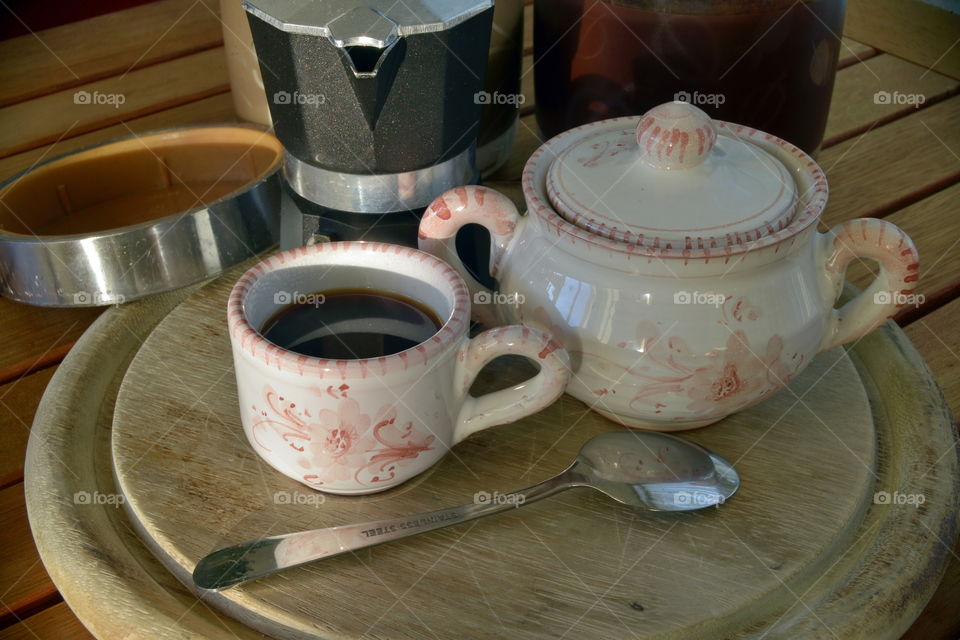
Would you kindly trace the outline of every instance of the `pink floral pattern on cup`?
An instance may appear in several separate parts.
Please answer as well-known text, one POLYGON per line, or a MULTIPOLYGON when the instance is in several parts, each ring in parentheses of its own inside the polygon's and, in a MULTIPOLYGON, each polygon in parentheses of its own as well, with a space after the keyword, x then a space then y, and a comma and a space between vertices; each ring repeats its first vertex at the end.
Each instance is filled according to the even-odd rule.
POLYGON ((410 464, 423 452, 433 450, 435 435, 415 431, 412 419, 398 425, 396 407, 384 404, 374 416, 363 412, 359 403, 348 396, 346 390, 341 391, 342 397, 335 409, 321 408, 315 415, 284 397, 269 385, 264 385, 262 404, 250 406, 253 417, 252 435, 255 446, 266 454, 274 452, 267 440, 279 440, 279 444, 304 455, 296 457, 296 464, 308 471, 299 478, 307 484, 322 487, 326 484, 352 480, 366 487, 394 480, 398 470, 410 464))

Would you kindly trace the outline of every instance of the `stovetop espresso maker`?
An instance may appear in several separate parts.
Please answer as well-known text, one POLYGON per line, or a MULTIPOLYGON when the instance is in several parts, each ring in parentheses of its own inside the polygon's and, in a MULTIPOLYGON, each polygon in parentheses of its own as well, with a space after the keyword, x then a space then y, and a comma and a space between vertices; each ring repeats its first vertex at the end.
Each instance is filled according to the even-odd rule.
POLYGON ((244 0, 275 130, 286 149, 284 172, 290 198, 283 208, 281 248, 300 246, 322 239, 383 241, 415 246, 420 213, 436 196, 455 186, 477 182, 475 148, 481 104, 476 96, 483 88, 493 13, 493 0, 311 0, 244 0))

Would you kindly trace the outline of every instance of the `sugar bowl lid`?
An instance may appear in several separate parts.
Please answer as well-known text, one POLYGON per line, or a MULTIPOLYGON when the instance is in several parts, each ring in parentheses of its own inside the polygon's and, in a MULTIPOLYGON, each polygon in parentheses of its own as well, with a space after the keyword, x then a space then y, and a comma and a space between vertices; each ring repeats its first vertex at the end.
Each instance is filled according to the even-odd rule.
POLYGON ((724 122, 714 121, 699 108, 681 101, 659 105, 640 117, 636 127, 631 126, 636 119, 619 119, 595 123, 569 133, 579 138, 563 149, 553 161, 547 173, 547 192, 554 209, 566 220, 590 232, 624 242, 654 248, 684 247, 701 248, 737 246, 775 233, 789 224, 798 203, 797 187, 791 173, 777 158, 733 133, 724 122))

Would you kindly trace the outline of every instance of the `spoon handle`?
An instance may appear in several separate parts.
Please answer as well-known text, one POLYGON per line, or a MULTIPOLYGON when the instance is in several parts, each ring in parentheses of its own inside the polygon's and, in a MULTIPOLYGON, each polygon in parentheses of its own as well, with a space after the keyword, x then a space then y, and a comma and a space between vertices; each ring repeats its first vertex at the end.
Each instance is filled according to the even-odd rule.
POLYGON ((507 494, 476 493, 474 503, 410 516, 287 534, 253 540, 214 551, 200 560, 193 573, 194 584, 203 589, 220 590, 288 568, 418 534, 516 508, 571 487, 585 484, 580 474, 569 470, 535 485, 507 494))

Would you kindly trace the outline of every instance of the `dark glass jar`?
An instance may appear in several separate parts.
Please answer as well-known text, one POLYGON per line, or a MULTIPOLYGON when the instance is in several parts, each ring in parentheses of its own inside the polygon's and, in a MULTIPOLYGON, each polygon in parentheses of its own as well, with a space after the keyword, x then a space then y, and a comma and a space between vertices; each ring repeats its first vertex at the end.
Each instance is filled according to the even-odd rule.
POLYGON ((824 133, 839 51, 846 0, 535 0, 534 30, 536 102, 537 119, 543 133, 548 137, 584 123, 625 115, 638 115, 659 104, 676 99, 686 100, 705 110, 711 117, 746 125, 777 135, 810 153, 818 152, 824 133))

